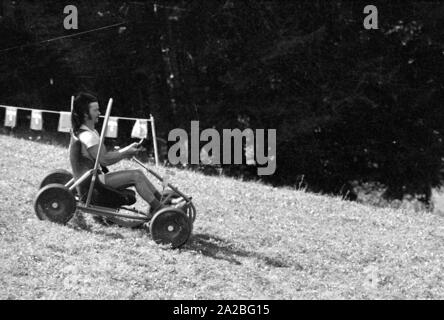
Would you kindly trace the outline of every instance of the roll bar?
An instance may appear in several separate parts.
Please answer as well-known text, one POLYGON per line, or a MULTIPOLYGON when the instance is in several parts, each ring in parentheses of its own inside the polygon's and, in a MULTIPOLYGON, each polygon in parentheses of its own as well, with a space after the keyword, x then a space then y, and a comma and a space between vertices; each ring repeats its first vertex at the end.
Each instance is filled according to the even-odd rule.
POLYGON ((99 159, 101 154, 101 150, 102 150, 105 138, 105 135, 112 107, 113 102, 113 98, 110 98, 108 103, 104 120, 102 127, 99 144, 97 157, 96 158, 91 182, 87 197, 86 206, 89 206, 91 200, 92 194, 97 176, 98 174, 98 170, 100 163, 99 159))

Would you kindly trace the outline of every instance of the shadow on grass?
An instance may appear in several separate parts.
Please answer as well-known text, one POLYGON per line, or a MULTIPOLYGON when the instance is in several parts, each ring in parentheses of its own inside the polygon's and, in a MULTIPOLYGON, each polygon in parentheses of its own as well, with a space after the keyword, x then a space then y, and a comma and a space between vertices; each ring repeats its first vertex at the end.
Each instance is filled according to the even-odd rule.
POLYGON ((107 228, 101 229, 96 229, 97 226, 104 227, 109 227, 110 225, 103 220, 99 219, 94 219, 95 222, 92 222, 97 225, 94 227, 89 223, 87 223, 83 215, 76 214, 70 222, 69 227, 73 228, 74 230, 83 231, 89 232, 94 234, 104 236, 113 239, 124 239, 125 237, 120 233, 114 230, 106 229, 107 228))
MULTIPOLYGON (((226 240, 213 235, 203 234, 195 234, 190 239, 186 247, 186 249, 200 253, 205 256, 220 260, 224 260, 237 265, 243 264, 237 258, 255 258, 264 262, 266 265, 279 268, 287 268, 292 266, 285 262, 274 257, 269 257, 263 254, 258 253, 235 247, 235 245, 226 240)), ((296 267, 302 270, 302 266, 297 263, 296 267)))
MULTIPOLYGON (((297 264, 290 264, 282 260, 275 257, 270 257, 260 253, 249 251, 241 248, 237 248, 234 244, 226 240, 213 235, 203 234, 196 234, 191 236, 187 244, 183 248, 183 250, 192 251, 214 259, 224 260, 236 265, 242 265, 238 258, 255 258, 265 263, 266 265, 277 268, 288 268, 292 266, 299 270, 303 269, 301 265, 297 264)), ((120 233, 114 230, 100 229, 93 228, 80 216, 75 216, 73 222, 70 227, 80 231, 85 231, 114 239, 124 239, 125 237, 120 233)), ((102 225, 102 227, 107 225, 102 225)))

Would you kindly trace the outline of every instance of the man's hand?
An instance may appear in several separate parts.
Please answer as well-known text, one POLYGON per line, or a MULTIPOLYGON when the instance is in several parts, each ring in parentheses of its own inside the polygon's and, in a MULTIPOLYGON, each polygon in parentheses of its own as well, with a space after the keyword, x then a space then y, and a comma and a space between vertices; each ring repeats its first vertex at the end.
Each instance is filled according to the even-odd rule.
POLYGON ((130 158, 133 156, 137 156, 138 155, 142 152, 146 151, 146 148, 140 145, 140 143, 133 143, 131 144, 125 148, 123 149, 126 151, 123 151, 129 159, 130 158))
POLYGON ((125 153, 128 157, 131 157, 138 154, 138 153, 142 151, 142 148, 140 148, 138 143, 132 143, 123 149, 125 153))
MULTIPOLYGON (((140 147, 138 143, 133 143, 125 147, 116 151, 112 151, 108 152, 104 147, 101 151, 100 164, 105 166, 109 166, 118 162, 122 160, 131 158, 141 152, 147 149, 140 147)), ((97 157, 98 149, 98 144, 88 149, 88 151, 94 159, 97 157)))

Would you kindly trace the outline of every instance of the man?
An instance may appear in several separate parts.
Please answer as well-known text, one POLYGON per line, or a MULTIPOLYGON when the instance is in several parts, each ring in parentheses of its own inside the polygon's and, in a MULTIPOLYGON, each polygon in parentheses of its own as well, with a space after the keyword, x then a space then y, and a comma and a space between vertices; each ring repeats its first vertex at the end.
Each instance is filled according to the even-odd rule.
MULTIPOLYGON (((75 98, 72 113, 72 122, 73 134, 81 141, 82 145, 81 153, 83 157, 92 160, 91 163, 94 163, 98 153, 100 138, 99 133, 95 130, 95 126, 99 119, 100 113, 99 106, 97 98, 92 95, 85 93, 81 93, 75 98)), ((134 186, 139 195, 150 204, 150 216, 161 207, 161 194, 148 179, 144 173, 140 170, 121 170, 116 172, 100 173, 98 177, 101 183, 117 189, 125 187, 134 186)), ((141 151, 137 143, 133 143, 117 151, 108 151, 104 145, 99 156, 99 161, 102 166, 110 166, 124 159, 130 158, 141 151)))

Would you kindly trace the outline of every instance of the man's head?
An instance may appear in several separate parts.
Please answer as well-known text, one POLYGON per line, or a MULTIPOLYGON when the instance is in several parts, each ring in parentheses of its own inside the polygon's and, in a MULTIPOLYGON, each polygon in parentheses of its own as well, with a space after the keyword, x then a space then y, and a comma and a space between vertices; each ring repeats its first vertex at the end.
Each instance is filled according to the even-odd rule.
POLYGON ((75 98, 72 113, 72 127, 75 134, 78 134, 79 129, 81 125, 86 123, 88 121, 92 121, 93 124, 96 124, 98 122, 100 113, 98 101, 96 97, 90 94, 86 93, 81 93, 75 98))

